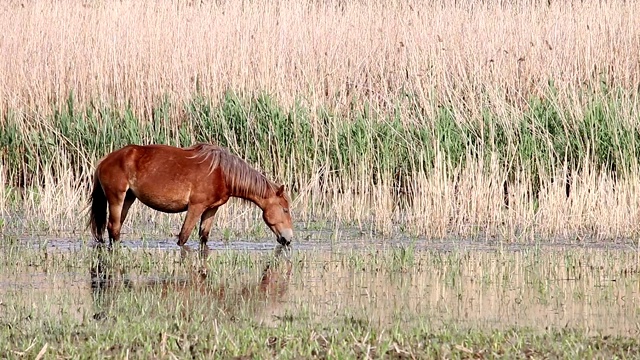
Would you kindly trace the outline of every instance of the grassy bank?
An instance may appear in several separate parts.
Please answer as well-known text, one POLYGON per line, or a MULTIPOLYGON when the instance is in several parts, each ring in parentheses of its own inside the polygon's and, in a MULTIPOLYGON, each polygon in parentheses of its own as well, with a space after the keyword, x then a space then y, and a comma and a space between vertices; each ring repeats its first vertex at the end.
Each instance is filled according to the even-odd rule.
POLYGON ((47 328, 48 336, 41 336, 39 331, 25 330, 23 324, 18 327, 25 338, 8 337, 13 345, 5 348, 10 357, 25 355, 49 354, 47 358, 59 356, 69 356, 77 358, 93 358, 97 356, 106 356, 136 358, 233 358, 242 359, 263 358, 296 359, 301 357, 314 359, 337 358, 478 358, 525 358, 534 357, 563 359, 586 358, 636 358, 640 349, 640 345, 635 337, 588 336, 578 331, 562 330, 549 331, 541 334, 527 329, 516 329, 486 332, 456 328, 434 331, 419 328, 409 329, 399 326, 394 329, 380 333, 353 324, 347 316, 344 326, 330 329, 319 326, 297 326, 286 325, 275 328, 268 328, 249 323, 224 326, 213 331, 203 330, 187 335, 174 332, 164 332, 153 324, 138 328, 134 338, 130 332, 117 333, 122 329, 113 329, 115 334, 106 334, 101 326, 78 327, 63 323, 47 328))

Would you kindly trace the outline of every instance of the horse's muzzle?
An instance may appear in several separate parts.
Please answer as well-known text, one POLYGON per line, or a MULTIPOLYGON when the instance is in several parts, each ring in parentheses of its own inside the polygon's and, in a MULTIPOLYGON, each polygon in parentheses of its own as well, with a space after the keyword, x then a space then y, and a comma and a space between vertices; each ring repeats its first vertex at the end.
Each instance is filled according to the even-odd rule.
POLYGON ((278 243, 284 246, 289 246, 293 237, 293 230, 289 228, 287 229, 282 229, 278 235, 277 238, 278 243))
POLYGON ((277 241, 278 243, 284 246, 289 246, 291 243, 291 241, 287 240, 285 237, 281 236, 277 238, 277 241))

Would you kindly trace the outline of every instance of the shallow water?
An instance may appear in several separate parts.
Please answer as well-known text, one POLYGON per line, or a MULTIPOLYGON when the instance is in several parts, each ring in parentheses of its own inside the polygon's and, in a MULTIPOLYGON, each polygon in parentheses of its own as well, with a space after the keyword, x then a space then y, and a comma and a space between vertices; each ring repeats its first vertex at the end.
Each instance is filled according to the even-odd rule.
POLYGON ((98 248, 87 247, 80 242, 58 239, 39 244, 24 242, 27 246, 13 248, 15 260, 3 259, 0 274, 0 299, 4 316, 12 316, 11 311, 30 311, 43 317, 67 316, 81 321, 106 319, 123 303, 178 300, 189 312, 215 308, 229 318, 242 317, 268 325, 291 321, 337 324, 348 321, 374 326, 424 325, 433 328, 451 325, 470 328, 505 329, 516 326, 538 329, 571 328, 612 335, 637 335, 640 328, 640 292, 639 257, 632 244, 615 244, 606 246, 548 245, 540 246, 496 245, 461 241, 456 243, 381 241, 377 243, 346 241, 338 244, 308 242, 296 245, 291 264, 281 259, 278 266, 264 268, 275 246, 274 242, 249 242, 211 243, 208 253, 180 251, 173 241, 142 242, 124 241, 121 249, 128 258, 103 261, 98 248))
MULTIPOLYGON (((580 240, 556 239, 547 240, 534 243, 506 242, 491 238, 484 238, 462 239, 458 238, 436 239, 426 239, 407 236, 402 236, 383 237, 376 234, 365 233, 356 229, 347 228, 340 230, 337 234, 330 230, 305 230, 297 231, 293 245, 294 251, 339 251, 376 248, 401 247, 410 247, 417 250, 458 251, 524 251, 536 248, 564 250, 578 249, 621 250, 640 251, 640 242, 628 239, 614 239, 582 238, 580 240)), ((17 245, 35 248, 45 248, 61 250, 79 250, 85 247, 93 247, 99 245, 90 239, 80 239, 71 236, 63 237, 41 236, 35 237, 20 237, 16 239, 17 245)), ((212 250, 265 251, 272 251, 277 244, 273 236, 255 239, 237 239, 229 241, 210 240, 206 245, 212 250)), ((174 251, 178 249, 175 238, 167 239, 130 240, 128 235, 120 242, 123 246, 132 249, 148 249, 174 251)), ((192 248, 200 247, 198 241, 190 240, 186 245, 192 248)))

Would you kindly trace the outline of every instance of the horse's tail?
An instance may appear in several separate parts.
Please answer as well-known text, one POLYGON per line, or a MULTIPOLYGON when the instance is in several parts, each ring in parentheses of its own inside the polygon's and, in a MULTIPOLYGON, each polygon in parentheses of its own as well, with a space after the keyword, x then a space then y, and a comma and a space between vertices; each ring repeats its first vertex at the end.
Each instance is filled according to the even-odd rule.
POLYGON ((107 199, 99 179, 97 169, 95 170, 93 182, 93 187, 90 198, 90 218, 89 220, 92 234, 95 240, 103 243, 103 234, 105 230, 107 222, 107 199))

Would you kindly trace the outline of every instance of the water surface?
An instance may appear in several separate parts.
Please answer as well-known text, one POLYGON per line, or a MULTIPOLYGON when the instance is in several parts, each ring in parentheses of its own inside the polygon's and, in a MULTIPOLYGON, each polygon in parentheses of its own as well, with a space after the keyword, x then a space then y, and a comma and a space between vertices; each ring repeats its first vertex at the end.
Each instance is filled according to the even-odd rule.
POLYGON ((638 254, 631 244, 611 244, 607 246, 547 245, 496 245, 461 241, 457 243, 382 241, 375 243, 342 242, 338 244, 309 242, 296 245, 290 261, 273 262, 272 255, 275 245, 272 241, 212 243, 208 252, 180 251, 173 241, 140 242, 126 241, 114 252, 63 239, 38 244, 26 242, 3 255, 0 277, 1 317, 21 316, 22 312, 45 318, 68 317, 80 322, 105 320, 132 307, 159 304, 172 308, 178 303, 187 313, 216 312, 220 321, 244 319, 268 326, 295 321, 338 325, 346 321, 379 327, 413 325, 434 328, 449 326, 494 329, 525 327, 536 329, 569 328, 614 335, 637 335, 640 327, 640 283, 638 254))

